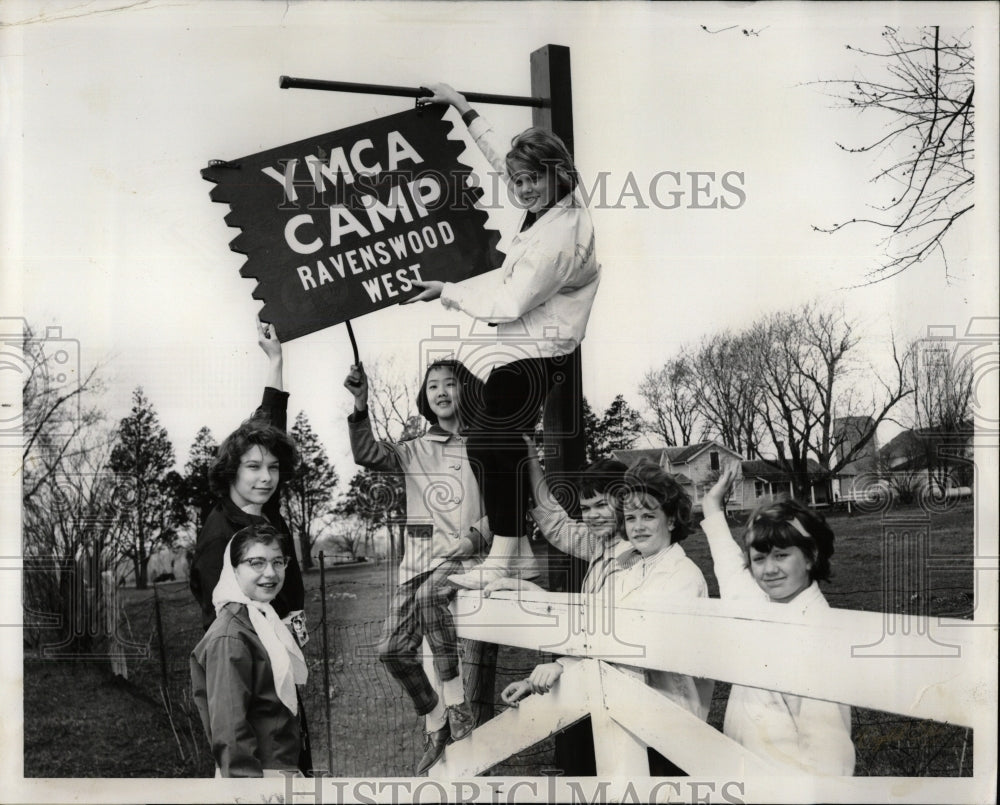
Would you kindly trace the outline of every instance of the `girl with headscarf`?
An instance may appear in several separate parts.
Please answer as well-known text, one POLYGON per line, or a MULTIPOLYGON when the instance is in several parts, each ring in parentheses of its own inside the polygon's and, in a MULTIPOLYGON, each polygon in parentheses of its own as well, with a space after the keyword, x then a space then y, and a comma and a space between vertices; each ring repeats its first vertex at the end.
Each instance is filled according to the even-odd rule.
POLYGON ((307 669, 300 647, 271 604, 282 588, 289 557, 283 552, 280 532, 268 524, 252 525, 237 532, 225 550, 221 575, 212 597, 217 617, 191 654, 192 693, 217 765, 217 777, 257 777, 298 772, 301 738, 296 686, 306 683, 307 669))

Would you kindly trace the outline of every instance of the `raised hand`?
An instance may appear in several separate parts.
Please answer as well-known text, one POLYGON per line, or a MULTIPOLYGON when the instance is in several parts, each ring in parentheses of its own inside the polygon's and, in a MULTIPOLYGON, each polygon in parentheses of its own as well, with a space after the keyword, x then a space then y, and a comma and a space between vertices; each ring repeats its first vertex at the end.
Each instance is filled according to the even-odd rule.
POLYGON ((732 487, 737 477, 738 466, 734 463, 730 463, 721 470, 719 478, 703 499, 702 505, 705 516, 723 511, 724 502, 732 487))
POLYGON ((266 324, 257 319, 258 343, 270 360, 280 359, 282 355, 282 347, 279 341, 272 325, 268 323, 266 324))
POLYGON ((420 105, 427 103, 445 103, 455 107, 461 115, 471 108, 463 95, 446 83, 430 83, 422 86, 433 94, 429 96, 424 96, 418 99, 417 103, 420 105))
POLYGON ((351 366, 351 369, 344 381, 344 386, 351 392, 354 397, 355 403, 355 410, 360 411, 367 409, 368 389, 368 383, 366 374, 362 363, 351 366))

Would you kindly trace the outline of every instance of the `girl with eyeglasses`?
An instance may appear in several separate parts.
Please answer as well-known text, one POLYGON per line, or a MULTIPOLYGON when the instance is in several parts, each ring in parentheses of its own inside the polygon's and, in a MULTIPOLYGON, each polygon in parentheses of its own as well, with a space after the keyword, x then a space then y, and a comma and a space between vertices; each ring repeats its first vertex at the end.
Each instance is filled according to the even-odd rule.
POLYGON ((216 617, 191 654, 192 694, 212 750, 219 777, 259 777, 298 772, 302 742, 297 686, 307 681, 307 668, 299 645, 272 605, 281 591, 290 559, 284 552, 280 533, 272 525, 252 525, 237 532, 224 550, 222 572, 212 595, 216 617))

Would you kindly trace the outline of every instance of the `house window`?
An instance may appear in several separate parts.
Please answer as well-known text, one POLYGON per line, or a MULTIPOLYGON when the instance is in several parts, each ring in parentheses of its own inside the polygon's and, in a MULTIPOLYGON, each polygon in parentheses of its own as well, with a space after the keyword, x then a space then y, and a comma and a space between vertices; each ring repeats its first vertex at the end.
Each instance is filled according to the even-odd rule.
POLYGON ((719 454, 715 451, 710 453, 710 469, 717 472, 720 468, 719 454))
POLYGON ((755 498, 759 499, 764 496, 764 485, 762 481, 756 480, 754 483, 755 498))

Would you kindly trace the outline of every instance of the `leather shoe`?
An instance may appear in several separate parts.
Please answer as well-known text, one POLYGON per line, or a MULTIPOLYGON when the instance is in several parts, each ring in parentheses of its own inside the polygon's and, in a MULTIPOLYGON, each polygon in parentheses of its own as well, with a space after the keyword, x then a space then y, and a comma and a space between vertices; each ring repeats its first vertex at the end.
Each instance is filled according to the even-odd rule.
POLYGON ((447 722, 444 727, 438 730, 425 732, 425 745, 424 752, 416 768, 415 776, 423 776, 436 763, 443 753, 451 737, 449 724, 447 722))
POLYGON ((452 739, 457 742, 467 736, 475 728, 475 720, 468 701, 463 700, 460 704, 447 706, 446 713, 452 739))

